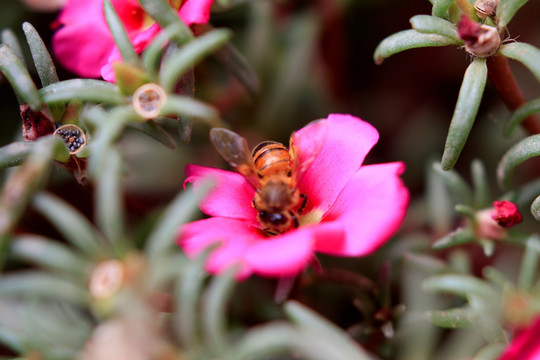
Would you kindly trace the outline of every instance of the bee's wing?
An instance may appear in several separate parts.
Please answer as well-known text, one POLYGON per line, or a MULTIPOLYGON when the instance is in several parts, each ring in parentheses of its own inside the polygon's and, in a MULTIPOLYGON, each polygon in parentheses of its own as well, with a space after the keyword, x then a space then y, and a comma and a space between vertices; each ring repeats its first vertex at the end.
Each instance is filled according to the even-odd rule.
POLYGON ((210 132, 210 140, 216 149, 223 158, 228 163, 239 173, 244 176, 249 183, 256 188, 259 183, 257 173, 254 167, 250 150, 245 139, 239 135, 229 130, 222 128, 213 128, 210 132))
POLYGON ((325 142, 327 122, 323 120, 314 120, 299 131, 292 134, 290 141, 289 150, 291 155, 292 163, 291 165, 293 170, 295 185, 299 182, 304 174, 319 154, 325 142))

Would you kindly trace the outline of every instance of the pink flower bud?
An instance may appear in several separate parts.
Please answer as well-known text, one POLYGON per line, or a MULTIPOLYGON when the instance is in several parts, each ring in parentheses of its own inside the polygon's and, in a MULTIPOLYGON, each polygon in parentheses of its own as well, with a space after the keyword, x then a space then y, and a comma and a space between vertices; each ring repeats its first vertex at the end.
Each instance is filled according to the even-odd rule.
POLYGON ((511 227, 518 224, 522 221, 522 215, 517 208, 516 204, 506 200, 504 201, 498 201, 492 202, 495 210, 492 217, 499 225, 505 228, 511 227))

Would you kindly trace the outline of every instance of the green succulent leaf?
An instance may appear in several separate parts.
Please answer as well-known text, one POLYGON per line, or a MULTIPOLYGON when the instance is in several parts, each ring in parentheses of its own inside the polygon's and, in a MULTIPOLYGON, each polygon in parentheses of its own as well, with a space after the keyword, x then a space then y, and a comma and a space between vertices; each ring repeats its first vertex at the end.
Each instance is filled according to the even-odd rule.
POLYGON ((469 243, 475 240, 475 235, 470 229, 466 228, 460 228, 448 234, 434 242, 433 247, 434 249, 439 250, 456 246, 464 244, 469 243))
POLYGON ((514 169, 523 162, 529 159, 540 155, 540 134, 530 136, 522 140, 510 148, 505 154, 500 161, 497 168, 497 176, 499 184, 503 189, 508 189, 511 184, 511 176, 514 169))
POLYGON ((21 333, 7 328, 3 326, 0 326, 0 343, 6 346, 10 349, 20 354, 24 353, 25 346, 25 342, 21 333))
POLYGON ((341 357, 344 359, 370 359, 372 358, 355 343, 350 338, 344 331, 323 317, 306 307, 295 301, 288 301, 284 306, 284 310, 286 314, 300 329, 307 330, 318 334, 320 339, 325 339, 341 351, 341 357))
POLYGON ((170 149, 176 149, 177 145, 175 140, 161 125, 156 122, 152 120, 147 121, 142 123, 138 122, 130 123, 128 126, 143 132, 157 140, 170 149))
POLYGON ((165 60, 161 68, 160 75, 160 83, 167 93, 172 92, 175 84, 187 71, 209 55, 225 45, 225 44, 232 36, 232 31, 225 29, 217 29, 200 36, 181 47, 176 53, 165 60))
POLYGON ((23 30, 27 40, 32 56, 35 65, 43 87, 60 81, 56 72, 56 68, 48 51, 43 41, 33 26, 26 21, 23 25, 23 30))
POLYGON ((104 159, 103 170, 97 179, 96 190, 96 220, 99 227, 107 239, 115 253, 118 257, 122 257, 127 251, 128 245, 126 244, 127 236, 123 208, 123 201, 121 181, 122 163, 120 155, 115 148, 110 148, 106 157, 104 159))
POLYGON ((169 95, 166 102, 161 110, 161 114, 164 116, 172 114, 182 117, 192 117, 206 123, 212 127, 216 127, 223 126, 218 111, 212 106, 188 96, 173 95, 169 95))
POLYGON ((36 111, 40 109, 42 105, 41 100, 36 87, 28 71, 22 62, 8 45, 4 44, 0 44, 0 70, 5 76, 17 94, 23 102, 28 104, 32 109, 36 111))
POLYGON ((414 29, 421 33, 430 34, 434 34, 444 36, 452 39, 463 44, 463 41, 459 37, 457 31, 456 26, 450 22, 439 17, 427 15, 416 15, 411 18, 410 21, 411 24, 414 29))
POLYGON ((479 350, 472 359, 473 360, 497 360, 503 351, 507 346, 506 344, 500 343, 492 343, 486 345, 479 350))
POLYGON ((478 297, 483 299, 489 303, 492 299, 496 298, 497 295, 493 289, 488 283, 473 276, 465 275, 446 274, 442 275, 433 276, 424 281, 423 288, 428 291, 441 292, 450 293, 465 298, 478 297))
POLYGON ((33 198, 33 207, 52 223, 65 238, 67 240, 77 248, 81 250, 88 256, 93 259, 99 258, 105 253, 101 237, 89 221, 74 207, 55 196, 45 193, 40 193, 33 198))
POLYGON ((0 168, 6 168, 15 166, 19 166, 30 153, 32 148, 33 144, 25 142, 14 142, 0 148, 0 168))
POLYGON ((427 318, 434 324, 440 327, 445 328, 451 329, 460 328, 469 328, 471 325, 470 319, 471 315, 471 309, 466 307, 464 308, 456 308, 447 310, 433 311, 428 311, 426 314, 427 318))
POLYGON ((473 197, 471 189, 465 180, 457 172, 453 170, 447 171, 442 170, 440 164, 436 161, 432 166, 432 170, 441 177, 444 183, 450 190, 456 202, 457 203, 466 204, 468 205, 473 203, 473 197))
POLYGON ((162 52, 163 54, 163 49, 168 41, 175 36, 180 35, 185 25, 177 23, 173 23, 166 28, 157 35, 150 43, 146 48, 142 55, 142 61, 146 70, 152 74, 157 75, 157 69, 160 63, 162 52))
POLYGON ((498 25, 502 28, 506 27, 511 20, 515 14, 522 6, 526 4, 528 0, 500 0, 499 4, 497 8, 498 25))
POLYGON ((455 0, 434 0, 433 2, 432 11, 432 15, 443 19, 447 19, 448 21, 448 11, 449 7, 453 4, 455 0))
POLYGON ((454 39, 444 36, 433 34, 425 34, 413 29, 409 29, 394 34, 384 39, 377 47, 374 54, 374 60, 376 64, 381 64, 383 60, 393 55, 403 51, 415 48, 428 47, 433 47, 453 45, 461 46, 461 41, 457 41, 454 39))
POLYGON ((37 235, 20 235, 13 238, 10 250, 10 254, 16 258, 39 266, 45 269, 74 275, 85 282, 87 281, 92 264, 72 250, 60 242, 37 235))
POLYGON ((229 341, 227 334, 226 323, 227 305, 236 284, 234 276, 240 270, 236 267, 231 267, 222 275, 213 278, 203 296, 202 325, 204 334, 205 334, 208 346, 213 349, 216 354, 222 354, 227 350, 229 341))
POLYGON ((171 6, 167 0, 138 0, 140 4, 145 10, 145 12, 153 18, 159 24, 162 29, 166 29, 170 26, 175 24, 180 27, 181 31, 172 38, 180 44, 182 44, 194 38, 190 30, 179 17, 176 11, 171 6))
POLYGON ((122 95, 120 91, 116 85, 105 81, 90 79, 70 79, 49 85, 39 90, 39 93, 45 103, 58 102, 62 102, 66 103, 75 100, 79 100, 88 102, 103 103, 113 105, 118 105, 126 103, 126 99, 122 95))
POLYGON ((449 129, 442 158, 441 163, 442 169, 449 170, 453 168, 465 144, 477 114, 485 87, 487 76, 487 68, 485 59, 475 58, 468 68, 465 74, 449 129))
POLYGON ((123 61, 132 65, 138 66, 142 64, 130 40, 122 22, 110 0, 104 0, 103 5, 104 15, 111 33, 117 46, 123 61))
POLYGON ((510 136, 522 121, 532 114, 540 112, 540 98, 526 103, 521 106, 511 114, 509 118, 505 121, 504 130, 504 136, 510 136))
POLYGON ((231 44, 228 43, 223 46, 223 48, 214 53, 215 58, 226 66, 229 70, 245 87, 253 96, 258 92, 260 87, 259 78, 250 65, 239 51, 231 44))
POLYGON ((158 223, 148 238, 146 245, 147 254, 154 259, 160 255, 167 252, 170 247, 174 245, 174 237, 179 227, 189 221, 195 214, 198 209, 198 205, 201 200, 214 185, 213 181, 208 181, 195 191, 186 191, 179 194, 169 206, 161 217, 158 223))
POLYGON ((533 234, 528 238, 520 269, 518 283, 519 289, 526 292, 530 292, 536 280, 537 270, 540 254, 540 236, 533 234))
POLYGON ((55 275, 41 271, 22 271, 14 273, 6 274, 0 277, 0 295, 4 297, 31 297, 45 299, 65 301, 78 305, 88 305, 90 298, 88 291, 82 286, 71 280, 55 275))
POLYGON ((11 29, 7 28, 8 29, 3 29, 0 33, 0 43, 8 45, 20 61, 26 66, 23 52, 20 44, 18 40, 16 35, 11 29))
POLYGON ((538 81, 540 81, 540 49, 537 48, 529 44, 520 42, 513 42, 502 45, 499 51, 502 55, 520 62, 531 71, 538 81))
POLYGON ((489 206, 491 201, 490 185, 488 177, 486 172, 485 167, 481 160, 474 159, 471 164, 471 176, 473 184, 474 192, 474 207, 477 209, 481 209, 489 206))

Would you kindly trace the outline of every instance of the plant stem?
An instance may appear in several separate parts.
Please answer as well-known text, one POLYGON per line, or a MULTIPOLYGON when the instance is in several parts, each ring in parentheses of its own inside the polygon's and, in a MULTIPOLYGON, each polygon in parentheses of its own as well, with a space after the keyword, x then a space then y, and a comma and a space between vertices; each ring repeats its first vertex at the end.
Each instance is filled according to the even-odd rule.
MULTIPOLYGON (((487 58, 488 75, 491 81, 509 110, 514 111, 526 102, 524 97, 509 66, 507 57, 499 55, 495 55, 487 58)), ((540 124, 535 116, 531 115, 522 121, 521 125, 530 135, 539 134, 540 132, 540 124)))

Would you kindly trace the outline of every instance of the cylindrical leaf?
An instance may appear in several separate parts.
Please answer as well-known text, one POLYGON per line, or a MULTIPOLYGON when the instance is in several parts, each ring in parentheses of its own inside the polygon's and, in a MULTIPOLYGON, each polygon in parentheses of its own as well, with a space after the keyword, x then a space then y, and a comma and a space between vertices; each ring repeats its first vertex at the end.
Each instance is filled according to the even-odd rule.
POLYGON ((491 201, 490 184, 486 172, 484 165, 479 159, 474 159, 471 165, 471 176, 473 184, 474 190, 474 207, 477 209, 481 209, 489 206, 491 201))
POLYGON ((231 31, 224 29, 218 29, 205 34, 191 41, 180 48, 176 53, 166 60, 162 66, 160 73, 160 83, 168 94, 172 92, 178 79, 190 69, 207 56, 221 47, 230 39, 232 35, 231 31))
POLYGON ((423 286, 424 289, 429 291, 446 292, 462 297, 477 296, 489 302, 496 298, 496 294, 489 284, 475 277, 467 275, 456 275, 450 274, 448 275, 440 275, 431 277, 424 281, 423 286))
POLYGON ((499 184, 501 188, 506 189, 510 187, 511 177, 514 168, 530 158, 540 155, 540 134, 530 136, 522 140, 507 151, 500 161, 497 168, 497 175, 499 184))
POLYGON ((234 276, 238 269, 232 266, 221 276, 214 277, 207 289, 203 297, 202 323, 204 332, 207 339, 207 346, 213 349, 216 354, 223 354, 229 346, 226 328, 226 316, 227 312, 226 306, 229 300, 235 285, 234 276))
POLYGON ((432 34, 427 34, 421 33, 413 29, 409 29, 394 34, 384 39, 377 47, 374 54, 374 60, 376 64, 381 64, 383 60, 393 55, 406 50, 423 47, 432 47, 454 45, 460 45, 462 41, 457 41, 454 39, 444 36, 432 34))
POLYGON ((42 88, 39 93, 45 103, 54 102, 69 102, 73 100, 77 100, 114 105, 124 104, 127 100, 122 95, 116 85, 105 81, 90 79, 72 79, 55 83, 42 88))
POLYGON ((532 234, 528 239, 526 245, 525 253, 524 253, 520 269, 518 282, 520 290, 526 292, 530 292, 536 279, 538 271, 538 265, 540 253, 540 236, 532 234))
POLYGON ((79 305, 88 305, 90 297, 87 290, 73 281, 41 271, 26 271, 7 274, 3 275, 0 279, 0 296, 13 297, 30 296, 44 299, 66 301, 79 305))
POLYGON ((507 345, 506 344, 496 343, 490 343, 492 344, 488 344, 480 349, 475 355, 472 359, 473 360, 494 360, 498 359, 503 350, 505 349, 507 345))
POLYGON ((20 61, 26 66, 23 52, 20 44, 15 33, 10 29, 6 28, 7 29, 3 29, 0 33, 0 43, 2 43, 8 45, 20 61))
POLYGON ((186 191, 179 194, 168 207, 162 216, 152 232, 149 236, 146 245, 146 251, 152 259, 167 251, 168 248, 174 244, 174 234, 178 231, 178 227, 190 220, 198 208, 198 204, 202 198, 214 185, 213 181, 208 181, 195 191, 186 191))
POLYGON ((460 228, 456 230, 439 239, 433 243, 433 249, 439 250, 456 246, 465 244, 471 242, 475 240, 475 236, 470 229, 466 228, 460 228))
POLYGON ((528 68, 534 75, 539 82, 540 80, 540 49, 537 48, 529 44, 520 42, 513 42, 502 45, 499 51, 502 55, 520 62, 528 68))
POLYGON ((540 98, 526 103, 521 106, 515 111, 509 117, 505 122, 504 128, 504 132, 505 136, 510 136, 520 123, 532 114, 540 112, 540 98))
POLYGON ((115 253, 118 257, 122 257, 127 250, 126 237, 127 237, 124 218, 123 205, 123 196, 121 182, 122 163, 120 155, 116 149, 113 148, 108 151, 107 157, 104 158, 103 170, 99 175, 96 182, 96 220, 100 229, 103 232, 115 253))
POLYGON ((33 143, 21 142, 14 142, 0 148, 0 168, 4 168, 16 166, 20 165, 29 154, 32 148, 33 143))
POLYGON ((436 325, 440 327, 452 329, 457 328, 465 328, 470 327, 470 309, 466 308, 457 308, 441 311, 428 311, 426 314, 427 318, 436 325))
POLYGON ((17 258, 42 267, 46 269, 71 274, 77 276, 86 281, 91 267, 91 263, 87 261, 63 244, 57 241, 36 235, 21 235, 14 238, 10 249, 11 255, 17 258))
POLYGON ((434 172, 440 176, 444 183, 450 190, 451 193, 454 198, 456 203, 467 204, 471 204, 472 206, 473 198, 472 191, 467 183, 457 172, 453 170, 449 171, 443 171, 438 163, 433 163, 432 168, 434 172))
POLYGON ((46 193, 42 193, 35 196, 33 200, 33 207, 37 210, 46 218, 64 235, 65 239, 81 250, 87 255, 95 259, 106 252, 103 246, 103 242, 99 235, 88 220, 80 214, 78 210, 55 196, 46 193))
POLYGON ((411 18, 410 21, 411 24, 414 29, 421 33, 431 34, 435 34, 451 38, 458 42, 464 43, 459 37, 455 25, 448 21, 435 16, 425 15, 416 15, 411 18))
POLYGON ((206 123, 212 127, 216 127, 223 126, 218 111, 213 107, 205 103, 187 96, 177 96, 169 95, 165 104, 161 110, 161 115, 165 116, 173 114, 181 117, 184 116, 192 117, 206 123))
POLYGON ((135 51, 122 22, 110 0, 105 0, 103 3, 103 7, 106 20, 111 33, 117 46, 123 61, 136 66, 141 64, 139 57, 135 51))
POLYGON ((23 30, 25 34, 32 56, 36 69, 41 81, 43 87, 55 83, 59 81, 55 66, 49 53, 43 41, 33 26, 26 21, 23 25, 23 30))
POLYGON ((174 138, 161 126, 153 120, 150 120, 142 123, 138 122, 130 123, 128 127, 134 128, 141 131, 157 140, 170 149, 176 149, 176 143, 174 138))
POLYGON ((448 14, 447 14, 449 7, 453 4, 455 0, 434 0, 433 2, 432 11, 432 15, 439 17, 439 18, 448 19, 448 14))
POLYGON ((238 50, 231 44, 227 43, 223 48, 217 51, 214 55, 216 59, 225 65, 229 70, 246 88, 253 96, 259 91, 260 85, 259 80, 256 74, 249 64, 238 50))
POLYGON ((0 44, 0 70, 6 77, 17 94, 23 102, 28 104, 35 112, 41 108, 41 100, 36 87, 23 63, 21 61, 9 46, 5 44, 0 44))
POLYGON ((485 59, 479 58, 475 58, 466 71, 459 94, 458 99, 450 125, 441 162, 441 165, 444 170, 450 170, 455 164, 465 144, 477 114, 480 104, 485 86, 487 77, 487 68, 485 59))
POLYGON ((162 29, 164 29, 174 24, 179 24, 181 31, 177 34, 172 38, 180 44, 188 41, 194 37, 191 31, 183 22, 179 17, 177 12, 173 9, 167 0, 138 0, 141 5, 145 10, 146 13, 156 20, 162 29))
POLYGON ((160 62, 161 55, 166 42, 170 40, 173 36, 181 34, 184 25, 175 22, 160 32, 145 49, 142 55, 142 61, 146 70, 147 71, 153 74, 157 73, 157 68, 160 62))
POLYGON ((499 19, 498 23, 499 27, 504 28, 511 20, 515 14, 522 6, 526 4, 528 0, 501 0, 497 8, 497 18, 499 19))

